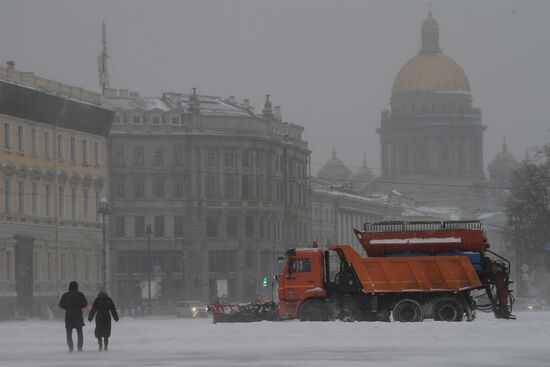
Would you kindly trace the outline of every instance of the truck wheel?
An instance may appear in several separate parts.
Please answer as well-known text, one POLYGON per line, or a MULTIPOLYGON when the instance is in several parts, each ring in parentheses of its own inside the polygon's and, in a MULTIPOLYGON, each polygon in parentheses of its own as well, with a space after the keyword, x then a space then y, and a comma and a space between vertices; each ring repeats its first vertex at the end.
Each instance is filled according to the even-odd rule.
POLYGON ((441 300, 435 304, 433 314, 434 320, 439 321, 446 321, 450 322, 452 321, 457 322, 462 321, 464 316, 464 312, 462 308, 459 303, 455 300, 451 298, 446 298, 441 300))
POLYGON ((320 300, 311 300, 305 302, 301 307, 299 313, 299 317, 300 321, 329 321, 329 313, 325 303, 320 300))
POLYGON ((423 317, 422 313, 422 309, 419 303, 412 299, 402 299, 396 303, 393 309, 393 320, 401 322, 418 322, 422 321, 423 317))

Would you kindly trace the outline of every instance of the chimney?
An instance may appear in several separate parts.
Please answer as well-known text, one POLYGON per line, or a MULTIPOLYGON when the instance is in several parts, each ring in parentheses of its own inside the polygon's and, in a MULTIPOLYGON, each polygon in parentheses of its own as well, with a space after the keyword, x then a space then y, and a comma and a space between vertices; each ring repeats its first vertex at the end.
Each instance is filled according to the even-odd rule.
POLYGON ((7 61, 7 67, 8 71, 15 71, 15 61, 7 61))
POLYGON ((274 109, 274 113, 273 113, 276 120, 282 121, 282 115, 281 106, 275 106, 274 109))
POLYGON ((119 89, 119 97, 124 98, 128 98, 129 92, 129 90, 127 89, 119 89))
POLYGON ((250 100, 248 99, 244 99, 242 104, 241 107, 248 109, 249 109, 250 105, 250 100))

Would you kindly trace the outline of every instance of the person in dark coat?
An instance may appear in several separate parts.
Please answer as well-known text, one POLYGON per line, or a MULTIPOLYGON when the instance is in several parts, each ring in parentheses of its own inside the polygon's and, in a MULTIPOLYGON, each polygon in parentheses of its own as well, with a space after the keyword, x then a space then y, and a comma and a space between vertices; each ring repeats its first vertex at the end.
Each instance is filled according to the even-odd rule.
POLYGON ((106 350, 107 352, 108 348, 109 339, 111 332, 111 314, 115 321, 118 322, 119 318, 117 311, 112 300, 105 291, 101 291, 93 303, 93 305, 88 317, 89 322, 92 322, 94 315, 96 321, 95 336, 98 340, 99 347, 99 351, 106 350))
POLYGON ((72 336, 72 328, 76 329, 78 338, 77 345, 78 351, 82 351, 83 345, 83 337, 82 328, 84 324, 82 312, 82 308, 86 307, 88 302, 86 298, 82 293, 78 291, 78 285, 76 281, 71 281, 69 285, 69 291, 63 294, 59 303, 59 307, 65 311, 65 323, 67 343, 69 348, 69 352, 72 352, 74 347, 72 336))

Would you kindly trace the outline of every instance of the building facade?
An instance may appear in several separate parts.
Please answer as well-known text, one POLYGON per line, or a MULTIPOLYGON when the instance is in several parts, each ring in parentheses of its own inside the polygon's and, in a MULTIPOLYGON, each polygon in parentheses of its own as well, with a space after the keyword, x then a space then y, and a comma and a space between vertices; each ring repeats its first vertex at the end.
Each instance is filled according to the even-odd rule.
POLYGON ((111 234, 115 269, 114 288, 119 301, 131 303, 140 302, 148 296, 147 283, 148 271, 152 271, 155 304, 170 304, 179 299, 210 301, 219 296, 235 301, 250 300, 266 295, 261 285, 264 276, 270 277, 278 271, 276 259, 288 248, 309 241, 309 198, 308 194, 309 150, 301 135, 304 128, 294 124, 283 122, 278 108, 273 108, 268 96, 262 114, 256 114, 246 100, 240 104, 232 97, 226 99, 191 94, 165 93, 161 98, 147 98, 122 90, 107 90, 104 104, 116 112, 110 139, 112 168, 112 221, 111 234), (149 243, 151 256, 146 251, 149 243))
POLYGON ((113 113, 99 106, 101 95, 38 77, 32 74, 16 71, 12 62, 5 68, 0 68, 0 127, 2 136, 0 154, 1 177, 0 214, 0 318, 38 316, 53 311, 60 295, 66 291, 69 280, 78 280, 82 291, 91 296, 97 292, 103 284, 103 247, 101 226, 96 213, 99 199, 107 196, 108 179, 106 138, 112 121, 113 113))

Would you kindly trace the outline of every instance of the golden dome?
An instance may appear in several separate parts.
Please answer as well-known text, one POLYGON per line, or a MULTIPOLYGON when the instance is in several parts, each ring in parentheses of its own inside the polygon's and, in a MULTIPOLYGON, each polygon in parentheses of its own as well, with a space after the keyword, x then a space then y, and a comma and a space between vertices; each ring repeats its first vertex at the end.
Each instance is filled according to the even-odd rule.
POLYGON ((407 62, 400 70, 395 79, 392 89, 392 95, 405 93, 422 92, 453 91, 459 91, 470 92, 470 88, 468 80, 463 70, 456 62, 446 55, 440 54, 426 54, 420 53, 407 62))
POLYGON ((424 21, 421 29, 422 42, 422 46, 418 55, 417 55, 410 60, 401 68, 396 77, 392 89, 392 95, 407 93, 422 92, 452 92, 457 91, 470 92, 470 88, 468 80, 462 68, 451 58, 443 54, 439 46, 439 27, 437 21, 431 15, 431 10, 428 16, 424 21))
POLYGON ((504 138, 503 144, 502 151, 498 153, 496 157, 495 156, 495 161, 515 161, 515 158, 512 153, 511 153, 507 150, 507 146, 506 141, 504 138))

